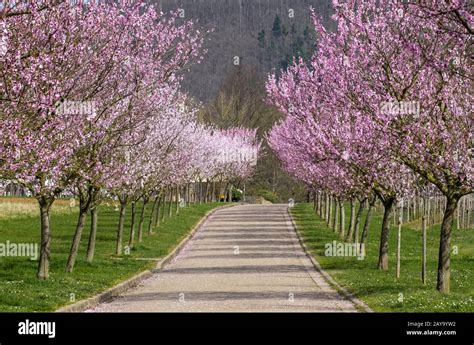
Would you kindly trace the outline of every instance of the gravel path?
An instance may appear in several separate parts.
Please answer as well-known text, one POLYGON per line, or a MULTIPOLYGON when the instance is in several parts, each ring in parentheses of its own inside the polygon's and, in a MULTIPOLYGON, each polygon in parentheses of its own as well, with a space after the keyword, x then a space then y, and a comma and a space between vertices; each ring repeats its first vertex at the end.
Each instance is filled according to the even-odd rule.
POLYGON ((314 268, 301 247, 287 212, 287 205, 242 205, 216 211, 206 222, 195 236, 172 262, 135 288, 128 291, 123 295, 108 303, 102 304, 90 311, 95 312, 342 312, 355 312, 354 304, 344 299, 328 285, 320 273, 314 268))

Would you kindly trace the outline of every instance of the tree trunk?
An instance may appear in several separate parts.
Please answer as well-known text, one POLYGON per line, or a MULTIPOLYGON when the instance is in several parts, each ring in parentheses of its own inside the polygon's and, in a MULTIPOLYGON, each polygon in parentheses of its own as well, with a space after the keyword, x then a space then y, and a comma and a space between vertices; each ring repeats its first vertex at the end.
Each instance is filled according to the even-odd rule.
POLYGON ((324 205, 325 203, 325 195, 322 193, 321 192, 320 199, 320 211, 319 209, 320 214, 320 218, 323 219, 324 219, 325 213, 324 205))
POLYGON ((339 237, 342 239, 344 239, 345 231, 345 215, 344 204, 343 200, 340 200, 339 203, 340 222, 339 227, 339 237))
POLYGON ((449 196, 446 201, 446 205, 441 226, 440 240, 438 264, 437 285, 437 290, 443 293, 449 293, 450 289, 450 268, 451 234, 453 223, 453 217, 458 203, 459 197, 455 196, 449 196))
POLYGON ((368 236, 369 226, 373 208, 376 200, 375 196, 373 196, 371 201, 369 198, 369 204, 368 209, 365 220, 360 243, 362 244, 366 243, 367 238, 368 236))
POLYGON ((364 208, 365 208, 365 204, 367 200, 367 198, 364 198, 363 200, 359 202, 359 206, 355 221, 354 230, 354 241, 355 243, 359 243, 359 231, 360 223, 364 208))
POLYGON ((416 220, 417 214, 417 204, 416 202, 417 198, 416 195, 413 199, 413 203, 412 204, 413 208, 412 215, 412 219, 413 221, 416 220))
POLYGON ((85 207, 85 205, 80 205, 79 217, 77 223, 75 232, 70 250, 70 253, 67 261, 66 268, 66 272, 69 273, 73 272, 75 262, 77 255, 82 234, 85 222, 86 216, 89 210, 89 207, 85 207))
POLYGON ((460 205, 458 205, 457 209, 456 224, 456 229, 459 230, 460 228, 460 205))
POLYGON ((91 231, 89 237, 87 252, 86 261, 92 264, 95 250, 95 248, 97 229, 98 213, 97 207, 93 207, 90 212, 91 212, 91 231))
POLYGON ((467 229, 468 227, 466 223, 467 206, 466 203, 467 198, 466 197, 460 200, 460 204, 462 205, 462 211, 463 209, 462 216, 462 229, 467 229))
POLYGON ((467 221, 466 228, 470 228, 471 220, 471 203, 470 196, 466 196, 467 202, 466 219, 467 221))
POLYGON ((166 197, 167 191, 165 190, 163 195, 162 198, 161 221, 162 223, 165 219, 165 215, 166 211, 165 205, 166 207, 166 197))
POLYGON ((173 195, 173 189, 171 186, 169 189, 169 197, 168 214, 168 218, 171 218, 172 214, 173 195))
POLYGON ((179 213, 179 209, 180 205, 179 207, 180 199, 179 201, 180 195, 180 189, 178 185, 176 188, 176 198, 175 203, 176 203, 175 207, 176 205, 176 210, 175 215, 178 215, 179 213))
POLYGON ((426 217, 423 213, 422 220, 422 283, 426 285, 426 234, 427 236, 426 229, 426 217))
POLYGON ((39 263, 37 275, 37 278, 41 280, 45 280, 49 278, 50 249, 51 239, 49 211, 50 213, 51 206, 55 199, 42 196, 37 199, 39 203, 40 208, 41 224, 41 242, 39 263))
POLYGON ((154 227, 158 227, 160 223, 161 218, 161 214, 162 206, 164 203, 164 198, 160 193, 155 200, 156 203, 157 201, 156 209, 156 213, 154 221, 154 227))
POLYGON ((187 207, 188 203, 188 184, 185 184, 183 187, 182 191, 183 193, 183 199, 182 197, 183 203, 183 207, 187 207))
POLYGON ((148 233, 149 235, 153 233, 152 226, 155 219, 155 222, 158 217, 157 215, 159 212, 159 208, 158 204, 159 196, 156 196, 153 202, 152 207, 152 208, 148 224, 148 233), (157 208, 158 205, 158 210, 157 208))
POLYGON ((393 206, 395 199, 394 197, 390 197, 383 200, 384 212, 381 233, 381 238, 379 252, 378 269, 384 270, 388 270, 388 248, 389 244, 390 222, 390 217, 393 206))
POLYGON ((189 206, 191 202, 190 198, 191 200, 190 192, 191 194, 190 189, 190 183, 187 183, 186 186, 186 191, 185 196, 186 194, 186 201, 185 199, 186 205, 187 206, 189 206))
POLYGON ((123 233, 124 227, 125 213, 127 201, 127 197, 123 196, 124 197, 119 197, 120 202, 119 221, 117 234, 116 245, 116 255, 121 255, 122 253, 122 247, 123 233))
MULTIPOLYGON (((408 223, 410 220, 410 200, 408 197, 406 203, 407 207, 406 218, 406 222, 404 223, 408 223)), ((402 223, 403 221, 403 211, 402 213, 402 223)))
POLYGON ((397 236, 397 249, 396 268, 396 278, 398 279, 400 278, 401 258, 401 230, 403 218, 403 206, 400 207, 400 208, 398 220, 397 225, 398 229, 397 236))
POLYGON ((129 243, 128 245, 130 249, 133 249, 134 247, 135 226, 136 207, 136 202, 134 201, 132 201, 131 206, 131 219, 130 236, 129 243))
POLYGON ((355 218, 355 204, 353 199, 350 199, 350 215, 349 230, 346 238, 346 242, 352 242, 354 234, 355 218))
POLYGON ((322 193, 321 198, 321 204, 320 217, 323 221, 325 218, 325 195, 326 194, 322 193))
POLYGON ((202 204, 203 200, 203 183, 201 180, 199 183, 199 204, 202 204))
POLYGON ((332 206, 333 202, 333 197, 331 194, 329 197, 329 209, 327 223, 328 227, 332 227, 333 212, 333 208, 332 206))
POLYGON ((318 208, 319 217, 322 218, 323 212, 323 199, 321 193, 318 193, 318 204, 319 210, 318 208))
POLYGON ((85 192, 79 187, 80 196, 79 215, 76 227, 75 232, 71 246, 69 255, 66 266, 66 272, 69 273, 73 272, 75 263, 77 256, 87 214, 89 211, 94 198, 95 191, 90 185, 85 192))
POLYGON ((333 212, 333 225, 332 223, 334 233, 337 233, 337 228, 338 210, 338 202, 336 197, 334 197, 333 204, 334 211, 333 212))
POLYGON ((145 196, 144 198, 143 196, 143 205, 141 210, 138 228, 138 243, 140 243, 142 242, 143 234, 143 226, 145 214, 146 206, 149 200, 149 196, 145 196))
POLYGON ((206 181, 205 195, 204 202, 207 203, 209 202, 209 193, 210 185, 209 181, 206 181))
POLYGON ((328 203, 329 198, 327 194, 325 194, 324 199, 324 208, 323 219, 327 222, 329 212, 328 203))

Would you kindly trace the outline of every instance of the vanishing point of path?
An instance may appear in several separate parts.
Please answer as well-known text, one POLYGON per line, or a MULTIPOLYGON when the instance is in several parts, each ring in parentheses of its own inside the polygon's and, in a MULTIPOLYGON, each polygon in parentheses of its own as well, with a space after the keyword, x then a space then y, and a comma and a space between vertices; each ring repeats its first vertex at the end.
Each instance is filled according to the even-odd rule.
POLYGON ((153 276, 109 303, 102 304, 91 311, 116 312, 322 312, 356 311, 354 305, 340 296, 335 290, 330 287, 319 272, 314 268, 301 247, 287 211, 287 205, 241 205, 218 210, 210 217, 177 257, 162 270, 157 271, 153 276))

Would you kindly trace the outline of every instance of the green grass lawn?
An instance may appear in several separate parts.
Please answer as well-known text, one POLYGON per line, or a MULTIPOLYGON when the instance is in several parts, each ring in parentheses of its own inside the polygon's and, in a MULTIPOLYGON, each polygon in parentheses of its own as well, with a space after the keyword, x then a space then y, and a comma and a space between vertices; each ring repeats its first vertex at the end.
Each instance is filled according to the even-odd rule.
MULTIPOLYGON (((180 209, 180 215, 167 219, 159 226, 151 236, 147 235, 147 228, 151 205, 149 205, 145 220, 144 239, 128 256, 114 257, 115 242, 118 220, 118 213, 113 206, 100 206, 96 250, 93 264, 88 264, 85 259, 90 226, 89 219, 84 230, 79 253, 73 273, 65 273, 65 267, 78 214, 70 213, 62 214, 54 211, 51 217, 52 241, 50 279, 46 281, 39 281, 35 278, 38 262, 25 257, 0 257, 0 311, 18 312, 33 311, 52 311, 71 302, 70 297, 74 294, 76 301, 90 297, 142 271, 155 267, 158 259, 165 256, 183 239, 206 212, 223 204, 213 203, 211 204, 197 204, 180 209)), ((0 243, 13 242, 40 243, 40 228, 39 217, 24 216, 0 219, 0 243)), ((130 229, 130 205, 127 210, 123 245, 128 244, 130 229)))
MULTIPOLYGON (((451 255, 451 292, 448 296, 440 294, 436 289, 437 262, 439 239, 439 226, 430 227, 427 232, 427 283, 424 287, 421 281, 421 246, 422 240, 421 231, 406 226, 402 226, 401 255, 401 277, 397 280, 395 276, 396 262, 396 227, 392 228, 390 236, 390 248, 389 271, 377 271, 378 254, 382 216, 379 212, 373 216, 366 246, 366 256, 364 260, 359 260, 355 257, 333 257, 325 256, 325 244, 339 239, 314 212, 311 204, 297 204, 292 210, 292 214, 306 244, 315 258, 321 265, 336 281, 370 306, 374 311, 387 312, 474 312, 474 229, 464 230, 453 230, 452 245, 458 247, 458 255, 451 255)), ((346 227, 349 221, 349 207, 346 206, 346 227)))

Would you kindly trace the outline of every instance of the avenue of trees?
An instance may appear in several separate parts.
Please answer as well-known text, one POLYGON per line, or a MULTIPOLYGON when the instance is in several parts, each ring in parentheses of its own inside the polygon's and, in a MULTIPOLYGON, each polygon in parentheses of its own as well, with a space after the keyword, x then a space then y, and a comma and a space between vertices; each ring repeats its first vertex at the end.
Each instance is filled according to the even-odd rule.
MULTIPOLYGON (((184 72, 192 65, 202 61, 201 47, 206 33, 197 29, 192 21, 179 22, 179 12, 163 14, 150 5, 139 2, 115 2, 38 0, 4 2, 0 10, 1 30, 0 75, 0 179, 11 181, 27 189, 38 201, 41 218, 41 241, 37 278, 48 280, 51 242, 50 211, 55 200, 65 192, 74 194, 79 201, 79 214, 65 271, 73 271, 86 218, 91 213, 93 229, 90 234, 87 261, 93 261, 97 219, 97 206, 106 199, 118 200, 120 207, 115 254, 121 255, 124 247, 124 224, 125 210, 130 204, 134 221, 138 201, 142 204, 141 216, 137 217, 138 231, 133 220, 128 245, 133 247, 135 241, 142 242, 144 209, 151 200, 156 224, 159 210, 166 197, 169 202, 211 201, 216 199, 232 181, 246 179, 252 174, 260 145, 255 130, 240 127, 221 129, 199 123, 192 103, 180 87, 184 72)), ((147 230, 152 233, 154 224, 150 222, 147 230)))
POLYGON ((285 119, 274 126, 269 135, 269 141, 287 171, 296 178, 304 182, 313 193, 318 211, 333 225, 339 216, 341 238, 357 242, 364 241, 364 234, 355 233, 355 200, 359 200, 359 214, 364 206, 373 207, 376 198, 383 204, 384 212, 381 234, 378 269, 388 270, 388 243, 390 227, 390 216, 404 201, 413 200, 427 204, 427 197, 440 195, 443 212, 440 229, 437 289, 446 294, 450 289, 450 269, 451 235, 455 213, 460 199, 474 191, 473 166, 473 142, 472 43, 474 19, 472 5, 467 1, 404 2, 392 0, 381 2, 375 0, 359 1, 349 0, 344 2, 334 1, 334 20, 337 24, 337 30, 328 33, 314 11, 312 15, 317 36, 317 48, 310 61, 297 60, 279 76, 270 76, 267 87, 270 102, 286 114, 285 119), (343 200, 351 200, 351 217, 349 233, 345 235, 342 205, 343 200))

